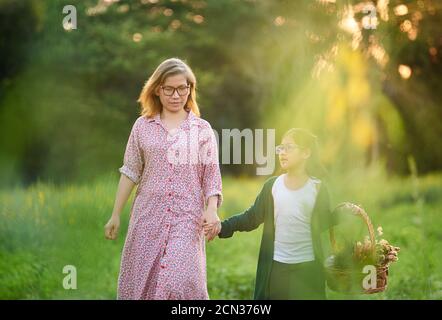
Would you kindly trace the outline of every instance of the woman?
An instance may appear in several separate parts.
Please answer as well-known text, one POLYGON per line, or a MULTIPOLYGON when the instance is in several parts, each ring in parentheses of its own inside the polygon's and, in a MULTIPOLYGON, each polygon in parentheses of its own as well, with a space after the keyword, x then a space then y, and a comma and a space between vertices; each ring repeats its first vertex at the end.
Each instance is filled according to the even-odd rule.
POLYGON ((222 202, 222 184, 218 161, 217 144, 210 124, 199 117, 199 111, 195 96, 196 79, 191 69, 180 59, 172 58, 161 63, 147 81, 138 100, 142 107, 141 116, 137 118, 132 128, 125 151, 123 165, 119 170, 121 175, 112 215, 105 227, 105 235, 107 239, 115 239, 120 225, 120 214, 134 186, 138 185, 131 211, 129 226, 122 254, 118 285, 118 299, 208 299, 206 275, 206 264, 204 232, 202 226, 204 221, 212 224, 218 222, 217 210, 222 202), (188 145, 195 147, 189 151, 188 145))

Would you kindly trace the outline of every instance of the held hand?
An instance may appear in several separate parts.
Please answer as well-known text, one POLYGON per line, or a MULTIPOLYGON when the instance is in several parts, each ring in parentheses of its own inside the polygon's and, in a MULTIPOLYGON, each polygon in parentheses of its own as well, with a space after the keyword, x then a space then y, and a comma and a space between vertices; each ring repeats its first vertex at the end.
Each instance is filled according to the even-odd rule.
POLYGON ((115 240, 117 237, 120 225, 120 217, 117 215, 112 215, 108 222, 107 223, 104 228, 105 230, 105 238, 109 240, 115 240))
POLYGON ((206 223, 203 225, 205 234, 209 242, 212 240, 220 233, 221 229, 221 221, 219 221, 213 224, 208 224, 206 223))
POLYGON ((208 241, 213 240, 218 233, 219 233, 220 225, 220 220, 217 214, 217 208, 212 206, 208 206, 203 215, 203 223, 204 231, 208 241))

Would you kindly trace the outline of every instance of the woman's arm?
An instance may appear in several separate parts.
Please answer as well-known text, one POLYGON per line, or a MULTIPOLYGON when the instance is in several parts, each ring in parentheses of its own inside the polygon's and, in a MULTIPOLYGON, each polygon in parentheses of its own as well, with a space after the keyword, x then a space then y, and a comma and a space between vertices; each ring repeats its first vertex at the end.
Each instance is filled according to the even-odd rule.
POLYGON ((120 216, 123 209, 130 195, 136 184, 133 181, 123 174, 121 174, 116 194, 113 208, 112 215, 120 216))
POLYGON ((120 224, 120 215, 135 185, 139 184, 144 166, 144 159, 143 154, 139 140, 138 128, 141 123, 142 119, 140 116, 135 122, 131 130, 126 147, 123 160, 123 165, 118 169, 121 174, 117 190, 111 217, 105 227, 105 236, 107 239, 114 240, 117 236, 120 224))
POLYGON ((203 216, 204 221, 203 228, 208 241, 213 240, 218 234, 220 232, 221 226, 220 220, 217 214, 217 205, 219 202, 219 195, 209 196, 207 206, 203 216))
POLYGON ((200 140, 199 158, 201 162, 202 186, 203 196, 205 200, 206 207, 203 213, 203 227, 208 241, 212 241, 219 231, 219 222, 220 220, 217 214, 217 210, 221 205, 223 200, 222 191, 222 181, 218 158, 218 147, 215 135, 209 123, 205 123, 207 127, 200 132, 201 142, 200 140))
POLYGON ((120 225, 120 216, 123 209, 135 185, 135 183, 125 175, 121 174, 115 198, 114 205, 111 217, 105 226, 105 238, 111 240, 115 240, 117 237, 120 225))

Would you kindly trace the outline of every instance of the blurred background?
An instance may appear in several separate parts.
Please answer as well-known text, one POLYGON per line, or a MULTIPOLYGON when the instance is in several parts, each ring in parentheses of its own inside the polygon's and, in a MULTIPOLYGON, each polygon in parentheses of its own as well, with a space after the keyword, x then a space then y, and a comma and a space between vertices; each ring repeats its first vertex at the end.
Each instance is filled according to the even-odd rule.
MULTIPOLYGON (((332 205, 347 200, 361 204, 377 226, 382 225, 385 238, 401 248, 398 262, 391 267, 389 287, 384 293, 353 297, 359 299, 442 299, 442 252, 438 249, 442 241, 442 151, 439 140, 442 135, 442 2, 434 0, 323 1, 241 0, 95 0, 74 1, 52 0, 0 0, 0 299, 115 299, 121 250, 126 232, 130 206, 126 205, 120 236, 117 242, 104 241, 103 227, 111 213, 124 151, 130 129, 140 110, 136 101, 145 81, 164 59, 178 57, 186 61, 196 73, 198 101, 202 115, 219 133, 221 129, 275 128, 277 141, 289 127, 304 127, 319 136, 321 158, 330 175, 332 205), (62 285, 64 265, 73 265, 77 267, 78 285, 77 290, 65 290, 62 285), (77 28, 63 22, 65 5, 76 6, 77 28)), ((230 240, 218 239, 207 245, 209 293, 212 299, 251 299, 260 239, 260 231, 236 235, 230 240)), ((224 218, 246 209, 253 201, 265 177, 256 177, 256 165, 222 164, 224 201, 219 213, 224 218)), ((330 291, 330 298, 343 299, 348 297, 330 291)))

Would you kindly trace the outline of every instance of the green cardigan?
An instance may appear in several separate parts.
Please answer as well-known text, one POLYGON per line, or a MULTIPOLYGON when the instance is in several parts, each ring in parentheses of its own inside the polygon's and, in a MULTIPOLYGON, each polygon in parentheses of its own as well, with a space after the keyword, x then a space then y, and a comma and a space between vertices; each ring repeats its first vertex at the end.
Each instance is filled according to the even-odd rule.
MULTIPOLYGON (((272 192, 272 187, 277 176, 273 176, 266 180, 253 205, 246 210, 227 219, 222 222, 221 232, 217 235, 221 238, 227 238, 231 237, 235 231, 251 231, 258 228, 263 222, 264 224, 256 275, 254 295, 254 300, 268 300, 269 279, 273 260, 275 232, 274 221, 274 204, 272 192)), ((325 235, 324 231, 328 230, 332 226, 336 224, 334 217, 331 213, 329 195, 326 183, 322 181, 313 210, 311 220, 311 225, 312 239, 315 258, 323 265, 324 257, 324 250, 323 239, 325 235)))

